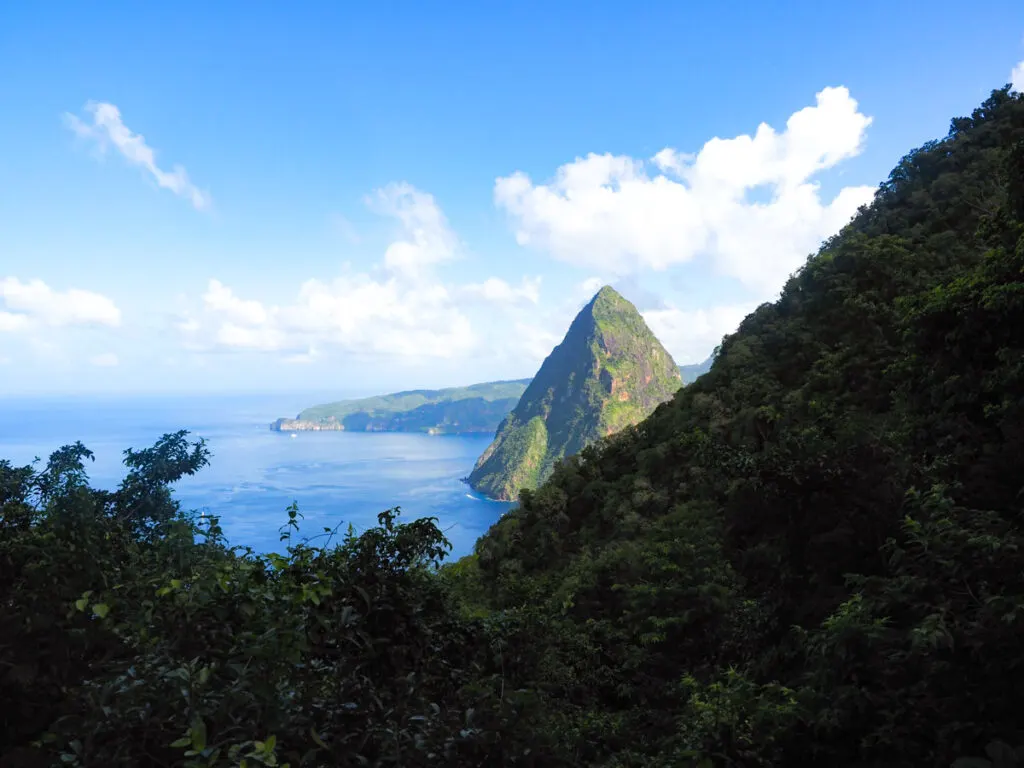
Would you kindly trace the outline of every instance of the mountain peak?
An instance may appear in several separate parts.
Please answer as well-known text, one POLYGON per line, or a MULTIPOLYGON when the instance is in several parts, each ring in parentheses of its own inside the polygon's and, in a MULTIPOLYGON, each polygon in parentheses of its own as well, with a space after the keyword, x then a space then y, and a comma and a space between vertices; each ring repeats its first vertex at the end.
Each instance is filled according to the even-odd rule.
POLYGON ((642 420, 678 390, 682 383, 678 368, 633 305, 610 286, 603 287, 577 315, 561 343, 551 352, 511 413, 499 427, 494 441, 479 459, 468 481, 476 489, 498 499, 515 499, 522 488, 533 488, 548 477, 557 461, 574 454, 587 445, 642 420))
POLYGON ((605 285, 598 290, 590 302, 595 303, 600 300, 607 301, 626 301, 611 285, 605 285))
POLYGON ((594 295, 586 307, 590 314, 596 315, 605 312, 636 311, 635 307, 611 286, 605 285, 594 295))

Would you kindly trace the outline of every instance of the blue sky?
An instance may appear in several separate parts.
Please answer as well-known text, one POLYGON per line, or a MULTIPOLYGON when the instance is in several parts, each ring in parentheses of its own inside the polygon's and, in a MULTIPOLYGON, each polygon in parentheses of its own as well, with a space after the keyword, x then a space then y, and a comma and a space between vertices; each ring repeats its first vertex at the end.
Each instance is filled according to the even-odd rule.
POLYGON ((759 302, 774 297, 787 275, 846 220, 906 151, 946 132, 951 116, 968 113, 1024 61, 1024 3, 983 3, 758 3, 268 3, 62 4, 60 15, 37 4, 6 4, 0 11, 0 148, 0 392, 374 391, 530 376, 593 290, 609 281, 635 302, 679 363, 698 362, 759 302))

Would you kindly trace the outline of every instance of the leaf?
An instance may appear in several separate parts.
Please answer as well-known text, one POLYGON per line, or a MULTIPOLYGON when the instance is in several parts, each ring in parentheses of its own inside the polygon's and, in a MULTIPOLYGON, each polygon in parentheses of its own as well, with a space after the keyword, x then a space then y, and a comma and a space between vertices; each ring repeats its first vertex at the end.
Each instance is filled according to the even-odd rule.
POLYGON ((267 752, 271 752, 274 750, 276 743, 276 735, 272 734, 266 739, 265 745, 265 749, 267 752))
POLYGON ((75 606, 78 611, 84 611, 88 603, 88 597, 83 597, 75 601, 75 606))
POLYGON ((206 747, 207 735, 207 730, 204 722, 201 718, 196 717, 190 730, 192 748, 199 752, 203 751, 206 747))
POLYGON ((108 615, 109 611, 109 606, 103 603, 97 603, 92 606, 92 609, 95 615, 101 619, 103 619, 108 615))
POLYGON ((328 749, 327 745, 318 734, 315 729, 311 727, 310 732, 311 737, 316 744, 320 747, 324 749, 328 749))
POLYGON ((170 747, 175 748, 181 748, 189 746, 191 743, 191 739, 188 735, 175 741, 170 744, 170 747))
POLYGON ((370 597, 366 590, 362 587, 358 585, 355 585, 355 588, 365 602, 368 609, 372 606, 370 597))
POLYGON ((1003 766, 1010 768, 1015 765, 1017 761, 1013 747, 1001 740, 994 740, 986 746, 985 752, 993 763, 999 768, 1003 768, 1003 766))

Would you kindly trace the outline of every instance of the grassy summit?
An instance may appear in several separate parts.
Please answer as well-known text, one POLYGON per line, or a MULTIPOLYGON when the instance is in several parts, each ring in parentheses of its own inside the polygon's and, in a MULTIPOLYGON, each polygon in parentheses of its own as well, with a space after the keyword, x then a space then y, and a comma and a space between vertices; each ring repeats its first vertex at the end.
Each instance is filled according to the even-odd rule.
POLYGON ((550 475, 556 461, 579 452, 583 447, 642 420, 680 388, 682 380, 673 360, 647 326, 634 306, 607 285, 578 314, 561 343, 548 356, 511 414, 502 422, 494 441, 482 455, 468 480, 475 489, 499 499, 515 499, 522 488, 534 488, 550 475))

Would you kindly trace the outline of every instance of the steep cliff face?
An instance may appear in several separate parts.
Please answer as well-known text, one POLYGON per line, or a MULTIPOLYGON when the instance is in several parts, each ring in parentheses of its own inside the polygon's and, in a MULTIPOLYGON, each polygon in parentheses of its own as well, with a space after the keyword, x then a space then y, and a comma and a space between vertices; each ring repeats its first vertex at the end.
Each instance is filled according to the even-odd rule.
POLYGON ((557 460, 576 453, 588 444, 642 420, 660 404, 672 397, 682 384, 679 370, 634 306, 610 287, 603 287, 576 317, 563 340, 549 355, 512 412, 499 426, 495 439, 479 459, 468 480, 473 488, 496 499, 516 499, 521 488, 533 488, 547 478, 557 460))

